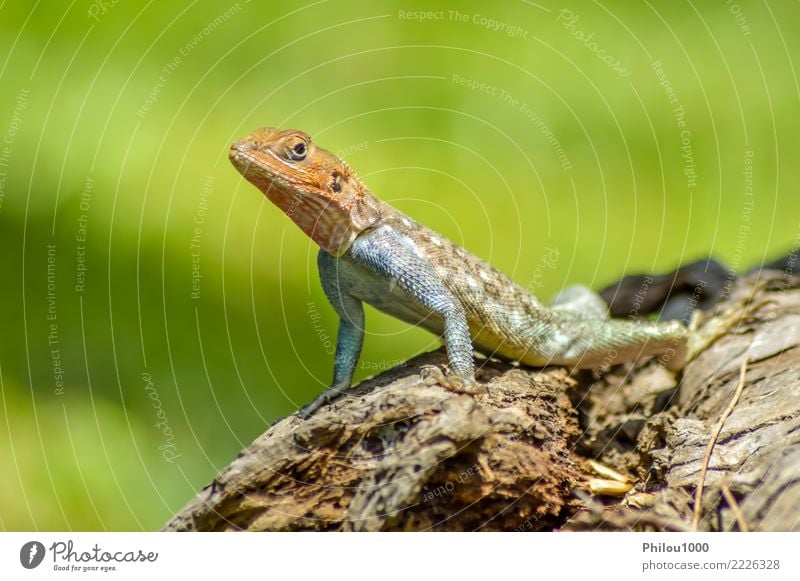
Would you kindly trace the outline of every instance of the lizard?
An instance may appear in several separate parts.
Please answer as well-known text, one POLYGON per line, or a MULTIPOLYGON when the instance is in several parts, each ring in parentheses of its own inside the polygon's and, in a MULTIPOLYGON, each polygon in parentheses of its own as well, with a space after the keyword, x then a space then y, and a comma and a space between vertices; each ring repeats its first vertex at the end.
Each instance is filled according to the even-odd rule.
POLYGON ((670 369, 678 369, 699 349, 691 344, 692 330, 679 321, 666 322, 609 318, 605 302, 588 288, 576 285, 565 290, 546 305, 506 275, 452 241, 416 221, 373 195, 343 160, 315 143, 304 131, 264 127, 233 143, 228 157, 240 174, 257 188, 319 246, 318 267, 323 291, 339 317, 332 385, 299 412, 306 418, 350 388, 365 336, 364 303, 403 321, 442 336, 447 355, 447 373, 437 373, 439 383, 450 390, 478 395, 486 390, 475 378, 473 351, 534 367, 556 365, 576 369, 591 369, 658 355, 670 369))

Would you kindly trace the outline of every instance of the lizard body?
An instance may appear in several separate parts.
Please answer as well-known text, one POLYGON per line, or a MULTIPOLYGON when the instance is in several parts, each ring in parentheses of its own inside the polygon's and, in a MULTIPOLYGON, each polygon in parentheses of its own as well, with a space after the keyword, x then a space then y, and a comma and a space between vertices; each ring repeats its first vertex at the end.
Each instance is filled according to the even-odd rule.
POLYGON ((477 393, 483 388, 474 380, 473 350, 532 366, 563 365, 572 368, 595 368, 651 355, 664 355, 674 367, 686 360, 689 329, 677 321, 663 323, 608 319, 604 302, 588 289, 573 287, 546 306, 511 279, 465 249, 374 197, 339 157, 313 143, 307 134, 299 131, 264 128, 231 145, 230 160, 243 176, 256 186, 321 247, 318 263, 323 290, 340 317, 332 387, 304 410, 308 414, 350 386, 364 340, 364 302, 409 324, 418 325, 443 337, 447 352, 449 372, 444 385, 452 390, 477 393))

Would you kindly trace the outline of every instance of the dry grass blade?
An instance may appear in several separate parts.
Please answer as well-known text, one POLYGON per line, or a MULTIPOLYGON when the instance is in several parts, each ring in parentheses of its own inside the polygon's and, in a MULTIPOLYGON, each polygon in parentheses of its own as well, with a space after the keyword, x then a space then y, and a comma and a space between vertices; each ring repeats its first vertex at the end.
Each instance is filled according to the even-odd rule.
POLYGON ((699 476, 695 495, 692 525, 696 531, 701 517, 701 503, 705 480, 711 456, 717 440, 726 420, 732 412, 739 400, 744 387, 748 361, 747 357, 745 356, 740 366, 739 381, 733 396, 730 402, 720 417, 712 433, 705 452, 699 476))
POLYGON ((742 512, 728 485, 727 481, 723 480, 721 484, 721 491, 733 513, 741 532, 749 532, 749 528, 742 512))

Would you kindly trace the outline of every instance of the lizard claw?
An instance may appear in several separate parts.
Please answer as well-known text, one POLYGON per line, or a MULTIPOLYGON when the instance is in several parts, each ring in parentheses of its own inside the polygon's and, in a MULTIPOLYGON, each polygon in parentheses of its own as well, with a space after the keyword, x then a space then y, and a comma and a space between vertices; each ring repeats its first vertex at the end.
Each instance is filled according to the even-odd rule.
POLYGON ((472 395, 477 395, 487 393, 486 387, 475 380, 474 377, 467 377, 451 375, 448 375, 445 379, 443 386, 452 391, 459 393, 464 393, 472 395))
POLYGON ((440 385, 453 392, 475 395, 486 393, 487 389, 472 377, 467 376, 445 375, 440 368, 433 366, 424 366, 421 370, 420 374, 427 385, 440 385))
POLYGON ((434 365, 423 365, 420 370, 420 376, 425 384, 430 386, 435 385, 443 385, 447 382, 444 374, 440 368, 434 365))
POLYGON ((327 389, 311 402, 298 410, 297 414, 301 419, 306 420, 310 418, 319 408, 332 402, 345 394, 345 388, 341 388, 334 386, 327 389))

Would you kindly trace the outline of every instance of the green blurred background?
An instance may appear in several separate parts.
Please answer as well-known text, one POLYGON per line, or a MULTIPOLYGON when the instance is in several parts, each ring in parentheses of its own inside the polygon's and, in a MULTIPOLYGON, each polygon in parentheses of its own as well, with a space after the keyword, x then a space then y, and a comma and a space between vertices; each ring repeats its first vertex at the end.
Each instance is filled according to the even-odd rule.
MULTIPOLYGON (((376 194, 490 261, 545 299, 574 281, 600 288, 626 273, 664 270, 711 253, 738 270, 787 252, 798 234, 800 166, 795 160, 798 144, 800 8, 796 3, 659 1, 646 3, 414 2, 110 2, 7 2, 0 4, 0 254, 2 258, 0 366, 0 530, 155 530, 274 419, 290 413, 323 389, 330 377, 337 319, 320 291, 312 243, 229 166, 229 143, 262 125, 304 129, 322 146, 342 154, 376 194)), ((436 338, 370 310, 360 379, 438 344, 436 338)))

